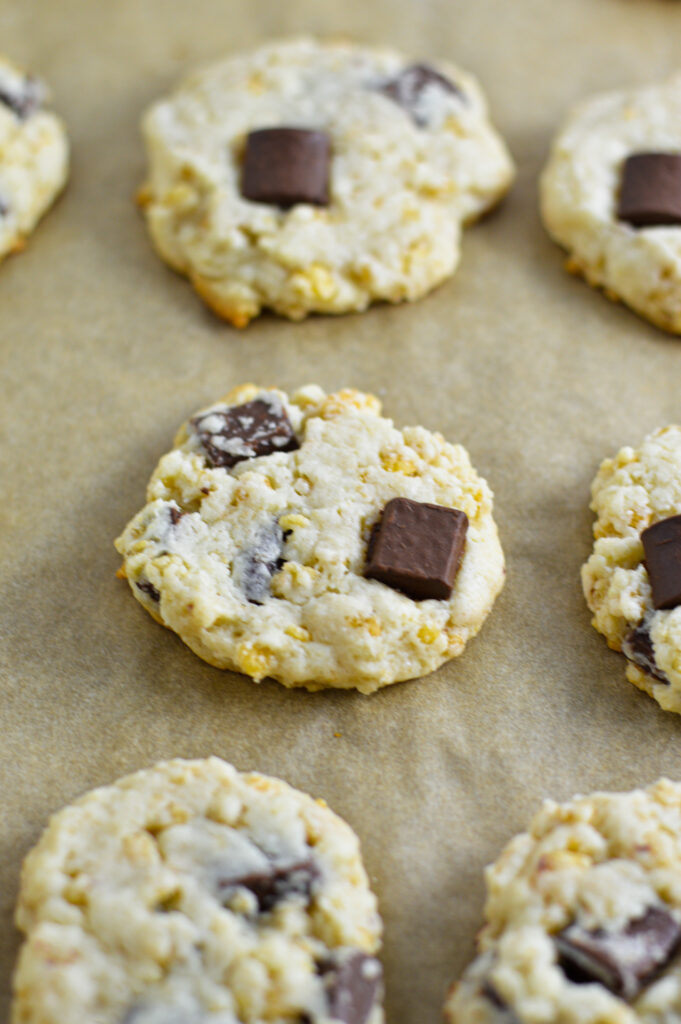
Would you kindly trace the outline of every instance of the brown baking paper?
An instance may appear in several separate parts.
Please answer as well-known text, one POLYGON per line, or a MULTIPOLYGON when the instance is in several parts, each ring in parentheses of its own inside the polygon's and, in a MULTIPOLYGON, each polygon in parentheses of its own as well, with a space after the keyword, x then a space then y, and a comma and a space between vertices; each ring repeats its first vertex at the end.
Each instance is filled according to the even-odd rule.
POLYGON ((664 0, 196 0, 20 0, 0 3, 0 47, 49 81, 72 137, 73 167, 69 189, 20 254, 0 267, 2 550, 0 741, 0 1021, 8 1019, 10 979, 20 939, 11 922, 22 860, 52 813, 88 789, 166 757, 219 754, 243 769, 260 769, 327 800, 357 830, 384 916, 388 1020, 393 1024, 438 1022, 445 990, 469 961, 482 915, 484 868, 545 798, 648 783, 663 773, 681 780, 681 722, 625 681, 623 661, 590 626, 578 569, 590 550, 589 484, 601 459, 681 415, 681 339, 669 338, 563 272, 563 255, 544 234, 537 213, 536 182, 551 136, 570 104, 595 91, 663 77, 681 62, 681 5, 664 0), (113 539, 142 504, 147 479, 184 417, 247 379, 292 389, 311 380, 330 390, 349 385, 377 393, 398 425, 419 423, 463 444, 496 493, 496 515, 508 561, 507 584, 483 630, 463 655, 428 678, 392 686, 369 698, 346 692, 306 693, 212 669, 147 615, 117 578, 113 539), (347 34, 358 41, 393 44, 418 57, 441 54, 478 73, 519 166, 518 183, 500 210, 467 233, 457 276, 421 302, 338 318, 314 317, 299 325, 265 315, 241 334, 207 312, 188 284, 157 260, 132 200, 145 166, 137 122, 143 109, 193 65, 274 37, 304 31, 347 34))

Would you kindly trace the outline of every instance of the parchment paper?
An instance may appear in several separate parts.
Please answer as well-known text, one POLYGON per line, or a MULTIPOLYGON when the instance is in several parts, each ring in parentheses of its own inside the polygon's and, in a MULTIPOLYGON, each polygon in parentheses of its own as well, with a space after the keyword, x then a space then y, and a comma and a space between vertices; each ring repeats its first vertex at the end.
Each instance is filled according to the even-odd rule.
POLYGON ((0 1021, 8 1018, 10 977, 20 938, 11 925, 21 862, 51 813, 87 789, 167 757, 219 754, 239 766, 273 773, 326 800, 356 828, 384 916, 388 1019, 393 1024, 436 1023, 446 988, 468 962, 482 917, 482 868, 527 821, 543 797, 646 784, 663 773, 681 779, 681 722, 625 682, 623 661, 590 626, 577 575, 592 543, 587 489, 600 459, 681 415, 681 340, 665 336, 563 272, 561 252, 544 235, 537 214, 536 180, 552 134, 570 103, 595 91, 661 77, 681 63, 681 5, 668 0, 124 0, 1 0, 0 48, 49 80, 73 141, 73 171, 69 189, 21 254, 0 266, 2 553, 0 740, 0 1021), (114 574, 119 563, 111 542, 141 505, 148 476, 185 416, 247 379, 289 388, 314 380, 329 390, 350 385, 378 393, 397 424, 420 423, 464 444, 496 492, 496 512, 508 563, 507 585, 484 629, 463 656, 426 679, 390 687, 374 696, 293 691, 210 668, 145 613, 114 574), (240 334, 207 313, 189 286, 156 259, 132 199, 145 165, 137 124, 142 109, 196 63, 252 46, 266 38, 305 31, 348 34, 360 41, 393 43, 415 56, 449 56, 480 76, 519 166, 519 182, 500 211, 467 233, 461 270, 453 280, 419 303, 335 319, 318 317, 298 325, 265 316, 240 334))

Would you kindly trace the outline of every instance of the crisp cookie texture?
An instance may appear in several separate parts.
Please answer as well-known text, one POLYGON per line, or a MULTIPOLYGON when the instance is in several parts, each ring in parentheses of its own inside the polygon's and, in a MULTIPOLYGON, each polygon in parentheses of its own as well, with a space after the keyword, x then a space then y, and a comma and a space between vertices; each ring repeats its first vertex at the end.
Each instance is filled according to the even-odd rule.
POLYGON ((172 451, 162 457, 147 490, 147 504, 116 542, 133 594, 154 618, 173 629, 198 655, 214 665, 246 673, 257 681, 268 675, 289 686, 357 688, 366 693, 393 682, 425 674, 461 652, 482 625, 504 580, 503 557, 492 515, 492 493, 471 466, 466 450, 418 426, 399 430, 381 415, 378 399, 351 389, 327 396, 316 386, 305 387, 289 398, 282 392, 245 384, 181 428, 172 451), (470 520, 461 564, 449 600, 413 600, 387 585, 364 577, 370 534, 386 503, 396 496, 462 509, 470 520), (269 404, 274 422, 288 422, 296 437, 282 427, 274 443, 295 449, 246 458, 254 446, 208 432, 241 415, 228 410, 252 402, 269 404), (231 460, 240 453, 242 461, 216 467, 211 461, 231 460))
POLYGON ((625 793, 598 793, 560 805, 548 800, 533 820, 528 831, 514 838, 486 873, 485 925, 478 938, 478 955, 451 992, 444 1011, 449 1024, 671 1024, 678 1020, 681 1003, 681 959, 677 956, 681 933, 681 785, 662 779, 647 789, 625 793))
POLYGON ((22 71, 0 56, 0 258, 23 248, 27 237, 63 187, 68 175, 68 144, 63 123, 56 115, 44 109, 48 94, 43 83, 22 71))
POLYGON ((56 815, 24 863, 16 920, 26 937, 15 974, 12 1024, 268 1024, 382 1024, 380 963, 373 956, 380 944, 381 924, 360 855, 357 837, 321 800, 316 801, 275 778, 240 772, 214 756, 208 760, 164 762, 89 793, 56 815), (364 1012, 341 1016, 352 992, 363 995, 364 1012))
POLYGON ((681 152, 681 74, 677 74, 663 83, 599 96, 579 105, 571 114, 553 144, 550 158, 541 178, 541 202, 544 224, 552 238, 569 251, 568 270, 582 275, 590 284, 603 287, 610 298, 620 299, 662 329, 681 334, 681 226, 633 227, 617 218, 622 171, 626 158, 640 152, 681 152))
POLYGON ((474 78, 443 60, 430 66, 449 81, 420 87, 416 77, 397 88, 394 79, 412 63, 392 50, 300 39, 269 44, 245 56, 228 58, 189 77, 171 97, 150 108, 142 125, 149 158, 149 176, 140 194, 154 245, 164 260, 191 279, 198 292, 213 310, 241 328, 266 307, 297 320, 313 311, 331 313, 362 310, 375 300, 415 300, 453 273, 458 263, 461 225, 476 218, 498 201, 512 182, 513 166, 504 144, 489 122, 485 99, 474 78), (278 126, 323 131, 331 138, 330 205, 302 203, 286 209, 242 197, 242 162, 248 133, 278 126))
POLYGON ((594 526, 594 551, 582 569, 582 584, 587 602, 594 615, 593 624, 614 650, 623 650, 628 657, 627 678, 654 698, 665 710, 681 712, 681 607, 656 611, 653 606, 650 584, 645 564, 641 533, 652 524, 681 512, 681 427, 669 426, 650 434, 638 449, 625 447, 613 458, 603 462, 592 485, 592 508, 598 517, 594 526))

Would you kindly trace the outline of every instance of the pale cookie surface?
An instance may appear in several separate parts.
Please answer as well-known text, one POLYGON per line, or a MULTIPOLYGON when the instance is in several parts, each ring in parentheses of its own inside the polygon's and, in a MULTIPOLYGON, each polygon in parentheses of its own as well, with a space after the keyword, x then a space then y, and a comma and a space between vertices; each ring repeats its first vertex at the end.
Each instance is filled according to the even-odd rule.
POLYGON ((625 447, 613 458, 603 462, 592 485, 592 508, 598 517, 594 526, 594 551, 582 569, 582 583, 587 603, 594 614, 593 626, 606 637, 610 647, 627 654, 627 678, 655 698, 665 710, 681 712, 681 608, 654 610, 650 583, 640 534, 651 525, 681 512, 681 427, 669 426, 650 434, 638 448, 625 447))
POLYGON ((503 142, 490 124, 485 100, 475 79, 455 66, 439 61, 429 67, 448 81, 425 81, 412 62, 394 51, 300 39, 267 45, 246 56, 229 58, 190 76, 170 98, 154 105, 142 122, 149 160, 148 180, 140 193, 154 245, 165 261, 190 278, 205 301, 219 314, 241 327, 266 307, 297 320, 313 311, 335 313, 364 309, 373 300, 415 300, 453 273, 458 263, 461 226, 494 205, 510 186, 514 168, 503 142), (242 162, 248 133, 283 126, 326 132, 330 141, 329 202, 325 207, 302 202, 283 210, 271 203, 250 201, 242 195, 242 162), (398 78, 411 65, 411 78, 398 78))
POLYGON ((68 145, 64 126, 58 117, 44 108, 48 95, 43 83, 18 69, 0 56, 0 258, 23 247, 27 236, 64 186, 68 172, 68 145))
POLYGON ((380 943, 381 923, 360 857, 358 838, 322 801, 316 801, 273 777, 241 773, 216 757, 201 761, 169 761, 91 792, 55 815, 24 863, 16 921, 26 936, 15 973, 12 1024, 235 1024, 383 1024, 380 962, 373 956, 380 943))
POLYGON ((647 789, 625 793, 597 793, 560 805, 548 800, 532 821, 529 831, 514 838, 486 873, 485 924, 478 938, 478 955, 448 997, 445 1016, 451 1024, 676 1024, 681 1018, 681 822, 681 785, 662 779, 647 789))
POLYGON ((643 152, 681 153, 681 75, 676 75, 663 83, 595 97, 575 108, 554 142, 550 158, 541 178, 541 203, 544 223, 550 235, 571 253, 567 268, 584 276, 590 284, 603 287, 610 297, 618 298, 658 326, 672 332, 681 333, 681 225, 637 227, 618 219, 618 203, 624 162, 631 155, 643 152))
POLYGON ((326 396, 318 386, 305 387, 289 398, 282 392, 246 384, 188 422, 176 438, 176 447, 162 458, 149 484, 146 505, 116 542, 133 594, 156 619, 171 628, 201 657, 215 665, 245 673, 257 680, 269 675, 288 686, 357 688, 367 693, 389 683, 422 675, 462 652, 468 639, 478 632, 504 580, 503 557, 492 515, 492 492, 471 466, 466 450, 421 427, 398 429, 380 414, 380 403, 372 396, 349 390, 326 396), (469 518, 462 560, 449 599, 414 600, 385 583, 364 577, 370 535, 387 501, 397 497, 459 509, 469 518), (273 423, 289 424, 276 440, 279 450, 249 458, 249 445, 219 433, 240 407, 252 402, 270 410, 273 423))

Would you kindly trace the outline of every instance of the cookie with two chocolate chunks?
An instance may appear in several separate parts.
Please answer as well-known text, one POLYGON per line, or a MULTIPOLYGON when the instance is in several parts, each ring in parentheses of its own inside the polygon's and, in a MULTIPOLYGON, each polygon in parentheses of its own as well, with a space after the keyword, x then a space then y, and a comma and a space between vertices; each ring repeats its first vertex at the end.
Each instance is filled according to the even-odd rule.
POLYGON ((681 225, 681 153, 646 152, 632 155, 624 162, 617 217, 635 227, 681 225))
POLYGON ((433 504, 414 501, 406 498, 395 498, 387 503, 370 539, 365 576, 402 591, 414 600, 434 599, 446 600, 450 597, 462 557, 469 520, 463 511, 433 504))
POLYGON ((330 138, 325 132, 291 127, 280 127, 253 131, 247 136, 241 187, 243 197, 252 201, 272 204, 286 209, 298 203, 307 203, 321 206, 329 205, 330 138))
POLYGON ((237 887, 245 887, 256 897, 259 913, 268 913, 282 901, 293 898, 302 899, 306 905, 311 901, 314 883, 319 879, 319 870, 313 859, 309 858, 286 866, 271 866, 271 870, 253 872, 245 876, 218 880, 218 890, 226 897, 237 887))
POLYGON ((211 465, 217 468, 231 468, 241 461, 278 452, 289 452, 300 447, 281 400, 274 396, 264 396, 238 406, 210 411, 190 420, 211 465))
POLYGON ((641 540, 645 554, 645 562, 651 586, 655 610, 674 608, 681 603, 681 515, 675 515, 656 522, 641 533, 641 540))
POLYGON ((609 932, 602 929, 589 931, 574 923, 554 937, 559 964, 569 979, 577 984, 598 982, 619 997, 631 1001, 666 967, 681 945, 681 926, 664 906, 652 906, 642 916, 627 923, 623 931, 609 932))
POLYGON ((417 126, 424 127, 427 123, 427 119, 423 110, 422 101, 425 90, 435 88, 445 93, 463 98, 463 94, 458 86, 433 68, 426 64, 414 64, 403 69, 399 74, 382 85, 379 90, 406 111, 417 126))

